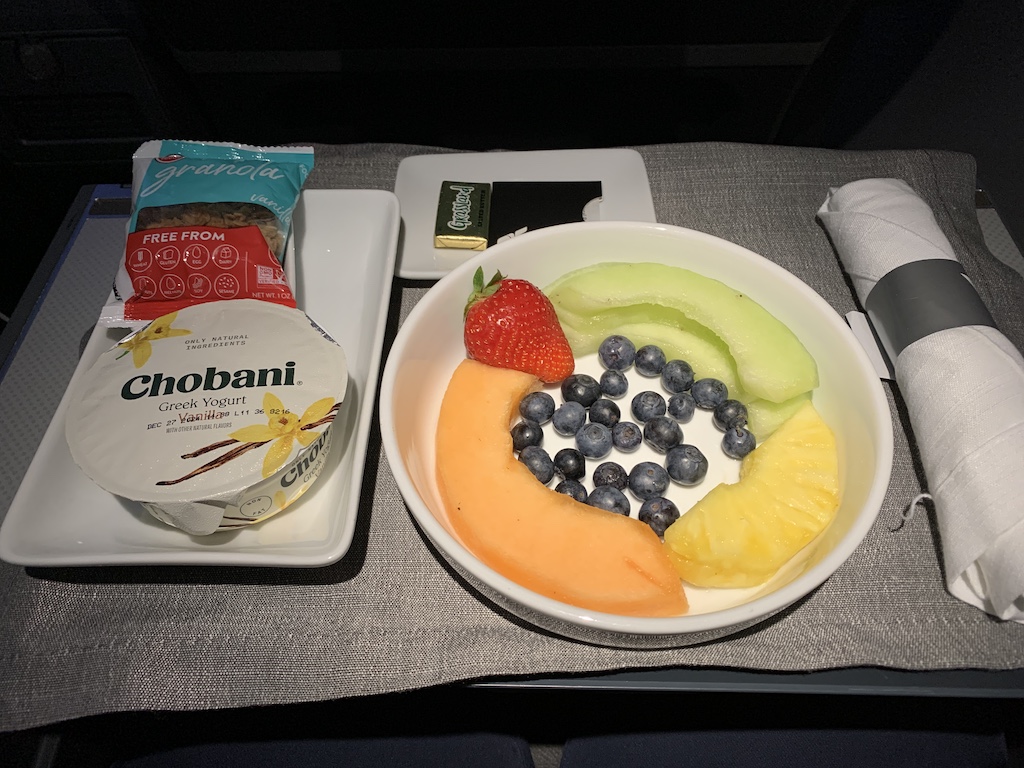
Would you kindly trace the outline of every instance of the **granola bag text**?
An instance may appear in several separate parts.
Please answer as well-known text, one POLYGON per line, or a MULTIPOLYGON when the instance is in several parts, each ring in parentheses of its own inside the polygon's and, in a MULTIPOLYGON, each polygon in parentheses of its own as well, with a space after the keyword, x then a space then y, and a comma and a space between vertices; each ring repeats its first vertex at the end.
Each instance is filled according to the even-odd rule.
POLYGON ((126 249, 115 279, 113 300, 106 305, 99 321, 108 326, 134 327, 187 306, 218 300, 255 299, 291 307, 297 306, 282 265, 294 209, 314 161, 312 147, 259 147, 219 142, 154 141, 145 142, 133 156, 132 212, 127 226, 126 249))

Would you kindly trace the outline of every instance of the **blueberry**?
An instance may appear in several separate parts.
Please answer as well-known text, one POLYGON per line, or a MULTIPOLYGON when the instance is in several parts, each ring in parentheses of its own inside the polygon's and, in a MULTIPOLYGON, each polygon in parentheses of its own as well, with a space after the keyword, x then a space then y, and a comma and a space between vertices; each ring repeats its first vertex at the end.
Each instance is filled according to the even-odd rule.
POLYGON ((519 412, 522 417, 537 424, 542 425, 550 420, 555 410, 555 401, 549 393, 541 391, 528 393, 519 403, 519 412))
POLYGON ((613 444, 616 449, 625 452, 632 452, 639 448, 642 442, 642 432, 639 426, 632 422, 626 421, 619 421, 612 429, 613 444))
POLYGON ((562 448, 554 454, 553 463, 555 473, 563 479, 579 480, 585 476, 586 472, 585 458, 579 451, 573 448, 562 448))
POLYGON ((530 421, 521 421, 512 427, 511 432, 513 443, 513 449, 518 452, 529 446, 539 446, 543 440, 543 429, 537 424, 530 421))
POLYGON ((554 490, 559 493, 570 496, 579 502, 586 503, 588 498, 588 492, 585 486, 577 480, 566 479, 560 482, 555 486, 554 490))
POLYGON ((678 423, 671 417, 663 415, 654 417, 645 423, 643 431, 643 439, 650 447, 660 453, 665 453, 670 449, 683 441, 683 433, 678 423))
POLYGON ((696 406, 704 410, 712 410, 728 398, 727 386, 719 380, 712 378, 704 378, 695 381, 691 387, 691 393, 695 401, 696 406))
POLYGON ((670 449, 666 455, 665 464, 666 469, 671 479, 684 486, 694 486, 702 482, 708 472, 708 461, 702 452, 696 446, 684 443, 670 449))
POLYGON ((578 402, 568 401, 558 407, 552 417, 552 426, 557 433, 563 436, 573 436, 586 422, 587 415, 586 408, 578 402))
POLYGON ((672 395, 669 399, 667 405, 667 413, 681 423, 687 423, 692 420, 695 410, 695 402, 691 392, 683 392, 681 393, 672 395))
POLYGON ((688 391, 694 382, 694 373, 690 364, 682 360, 674 359, 667 362, 660 373, 662 386, 670 393, 677 394, 688 391))
POLYGON ((576 445, 578 449, 585 457, 595 459, 603 458, 611 452, 613 445, 611 430, 603 424, 595 423, 588 423, 578 430, 575 436, 576 445))
POLYGON ((619 464, 615 462, 604 462, 595 469, 592 475, 593 484, 595 487, 607 485, 623 490, 627 487, 628 477, 626 470, 619 464))
POLYGON ((599 359, 606 369, 618 371, 626 370, 633 365, 636 352, 635 344, 626 337, 621 335, 611 335, 602 342, 598 349, 599 359))
POLYGON ((618 405, 609 399, 600 398, 591 405, 589 411, 589 417, 592 422, 599 423, 611 428, 620 421, 620 410, 618 405))
POLYGON ((665 354, 660 347, 652 344, 643 346, 637 350, 634 364, 637 371, 642 375, 649 377, 656 377, 660 375, 666 363, 666 358, 665 354))
POLYGON ((628 488, 636 497, 642 500, 650 499, 664 494, 669 484, 669 476, 665 468, 659 464, 652 462, 639 462, 628 474, 628 488))
POLYGON ((623 492, 611 486, 597 486, 588 496, 587 503, 592 506, 623 515, 628 516, 630 512, 630 506, 629 501, 623 492))
POLYGON ((534 475, 539 481, 545 485, 551 481, 554 476, 554 465, 552 459, 546 451, 538 446, 534 445, 528 445, 519 453, 519 459, 534 475))
POLYGON ((747 421, 748 415, 746 407, 739 400, 727 399, 714 408, 712 416, 712 421, 717 428, 724 431, 736 426, 745 426, 747 421))
POLYGON ((678 508, 671 500, 663 497, 654 497, 643 502, 638 513, 639 520, 648 524, 659 537, 663 537, 666 530, 680 515, 678 508))
POLYGON ((722 441, 722 449, 729 456, 736 459, 741 459, 753 451, 756 445, 756 441, 752 433, 743 426, 735 426, 726 431, 722 441))
POLYGON ((604 371, 599 380, 599 385, 602 393, 606 396, 612 398, 617 398, 622 396, 628 391, 628 381, 625 375, 619 371, 610 369, 604 371))
POLYGON ((631 412, 634 418, 640 422, 645 422, 657 416, 665 415, 667 408, 666 402, 663 396, 659 393, 650 390, 641 392, 634 396, 631 402, 631 412))
POLYGON ((588 374, 579 373, 568 376, 561 382, 561 392, 564 402, 575 401, 587 408, 600 397, 601 393, 599 382, 588 374))

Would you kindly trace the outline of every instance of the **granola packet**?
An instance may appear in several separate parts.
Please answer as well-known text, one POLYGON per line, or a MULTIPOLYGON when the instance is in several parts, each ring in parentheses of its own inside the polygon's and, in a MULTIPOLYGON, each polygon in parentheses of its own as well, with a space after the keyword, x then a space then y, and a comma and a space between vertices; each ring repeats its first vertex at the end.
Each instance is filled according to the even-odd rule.
POLYGON ((314 164, 313 147, 260 147, 235 143, 156 140, 145 142, 133 155, 132 211, 127 226, 125 251, 118 268, 111 299, 103 309, 99 321, 103 326, 135 328, 181 308, 212 301, 235 299, 256 299, 295 308, 296 302, 283 265, 286 244, 301 188, 314 164))

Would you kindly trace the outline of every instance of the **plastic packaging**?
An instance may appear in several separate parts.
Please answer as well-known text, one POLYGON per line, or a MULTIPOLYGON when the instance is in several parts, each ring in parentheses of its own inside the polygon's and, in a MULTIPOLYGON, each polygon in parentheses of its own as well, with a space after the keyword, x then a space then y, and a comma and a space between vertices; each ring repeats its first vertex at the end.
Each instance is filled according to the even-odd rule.
POLYGON ((208 302, 164 316, 128 336, 102 355, 76 385, 64 428, 73 459, 87 476, 110 493, 139 503, 156 518, 196 536, 243 527, 276 514, 300 497, 321 473, 331 447, 331 431, 347 391, 348 371, 344 350, 301 311, 254 300, 208 302))
POLYGON ((100 324, 116 327, 135 327, 185 307, 216 300, 256 299, 295 308, 296 304, 282 265, 293 214, 303 184, 314 164, 312 147, 261 147, 219 142, 153 141, 145 142, 133 155, 132 212, 128 222, 125 252, 115 279, 113 297, 101 313, 100 324))

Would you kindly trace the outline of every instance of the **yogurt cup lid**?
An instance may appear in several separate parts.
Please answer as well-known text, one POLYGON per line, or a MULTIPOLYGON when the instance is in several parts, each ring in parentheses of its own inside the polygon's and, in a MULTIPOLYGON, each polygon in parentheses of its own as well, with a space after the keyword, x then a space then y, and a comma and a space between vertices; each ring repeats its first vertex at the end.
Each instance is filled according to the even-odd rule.
POLYGON ((281 472, 306 450, 319 450, 346 394, 348 378, 345 354, 339 345, 301 311, 254 299, 203 303, 160 317, 105 352, 75 385, 66 419, 66 436, 74 461, 96 483, 111 493, 163 509, 181 508, 191 503, 236 503, 249 488, 281 472))

